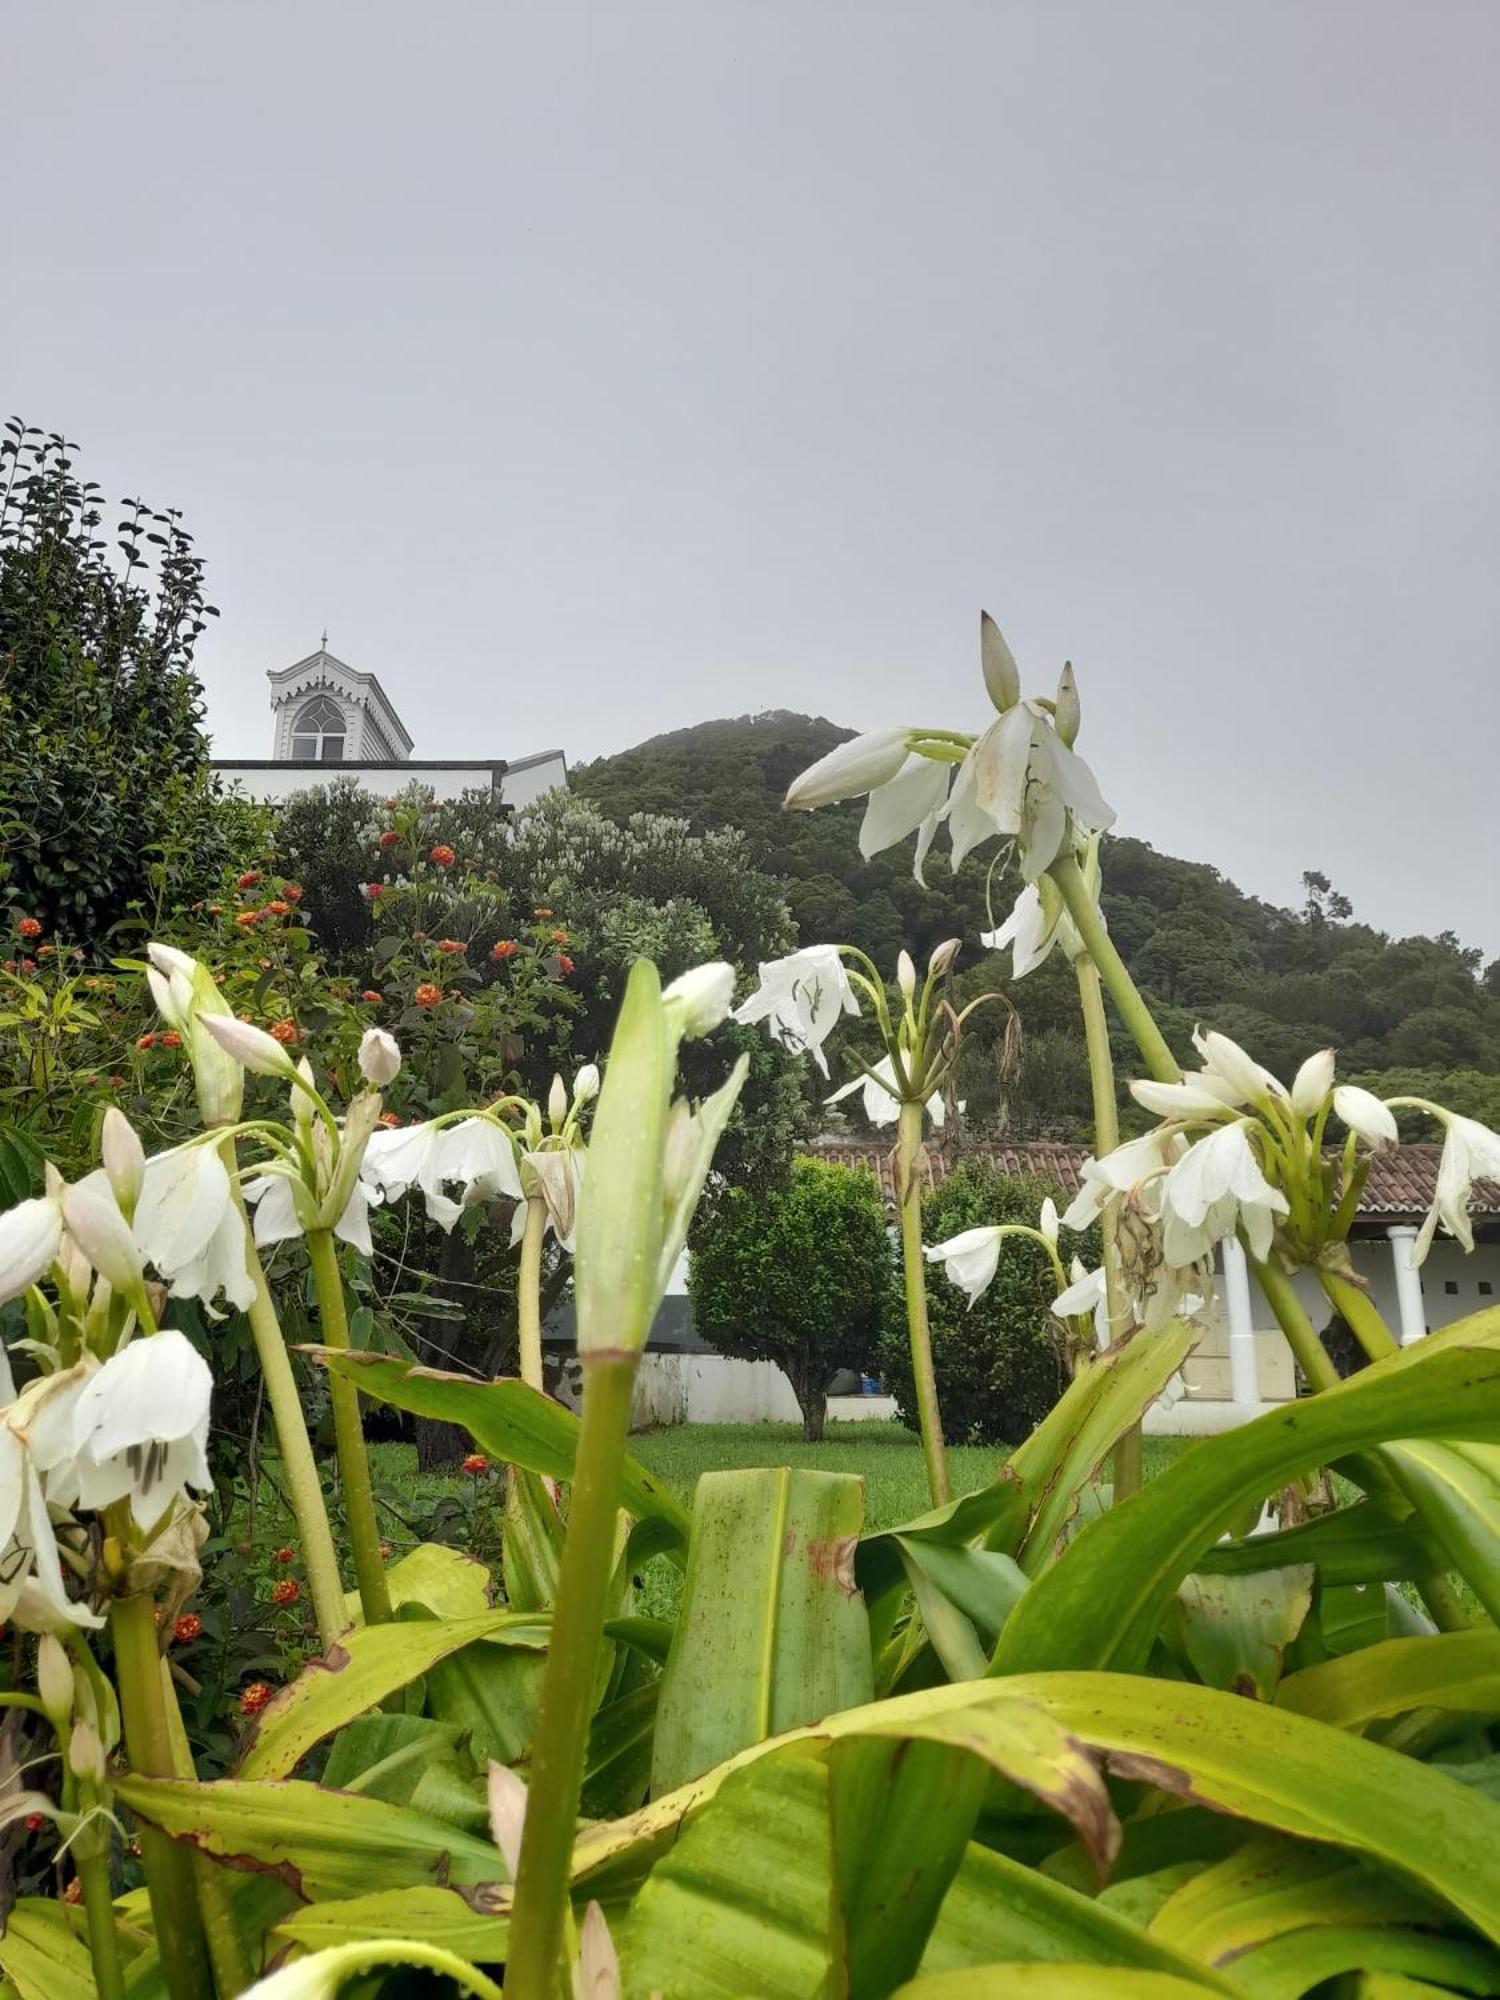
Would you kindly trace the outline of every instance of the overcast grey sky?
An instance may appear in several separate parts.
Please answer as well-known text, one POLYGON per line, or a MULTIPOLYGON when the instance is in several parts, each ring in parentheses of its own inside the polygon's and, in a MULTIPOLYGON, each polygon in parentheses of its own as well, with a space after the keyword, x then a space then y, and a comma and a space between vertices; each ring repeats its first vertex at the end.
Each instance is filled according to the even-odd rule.
POLYGON ((709 716, 785 705, 860 726, 981 721, 976 609, 995 612, 1038 692, 1071 654, 1084 691, 1084 748, 1127 830, 1286 902, 1315 865, 1386 928, 1453 928, 1500 951, 1492 856, 1500 727, 1500 255, 1500 6, 1491 1, 990 0, 990 4, 514 5, 9 0, 1 24, 5 404, 76 439, 95 478, 187 511, 224 616, 200 654, 220 754, 269 753, 265 674, 317 645, 380 675, 425 755, 520 755, 559 743, 576 761, 709 716))

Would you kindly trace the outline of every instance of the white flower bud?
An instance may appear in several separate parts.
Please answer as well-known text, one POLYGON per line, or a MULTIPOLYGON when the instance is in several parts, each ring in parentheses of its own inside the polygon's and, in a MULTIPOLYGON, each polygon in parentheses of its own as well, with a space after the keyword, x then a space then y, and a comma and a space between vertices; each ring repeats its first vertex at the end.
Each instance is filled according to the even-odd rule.
POLYGON ((580 1068, 575 1077, 573 1087, 573 1103, 575 1107, 580 1107, 590 1102, 597 1096, 600 1086, 600 1073, 597 1065, 590 1063, 580 1068))
POLYGON ((986 688, 997 711, 1003 713, 1016 705, 1020 698, 1021 686, 1018 666, 997 624, 986 611, 981 611, 981 662, 986 688))
POLYGON ((0 1305, 19 1297, 44 1276, 59 1255, 62 1233, 62 1215, 56 1199, 29 1199, 0 1214, 0 1305))
POLYGON ((75 1776, 94 1785, 102 1785, 107 1774, 103 1746, 97 1730, 88 1721, 76 1721, 69 1734, 68 1759, 70 1768, 75 1776))
POLYGON ((363 1035, 359 1052, 359 1066, 364 1077, 374 1087, 383 1088, 391 1083, 399 1072, 402 1060, 400 1048, 392 1035, 382 1028, 370 1027, 363 1035))
POLYGON ((292 1079, 296 1074, 295 1065, 282 1044, 264 1030, 230 1015, 206 1015, 201 1017, 201 1025, 219 1047, 245 1069, 257 1074, 292 1079))
POLYGON ((785 807, 790 810, 808 809, 870 792, 893 779, 904 765, 908 752, 908 730, 902 727, 861 734, 839 745, 797 777, 786 794, 785 807))
POLYGON ((1066 663, 1059 678, 1054 711, 1054 724, 1058 738, 1069 748, 1075 743, 1081 722, 1081 707, 1071 663, 1066 663))
POLYGON ((961 939, 951 938, 942 942, 934 948, 929 960, 929 973, 935 978, 943 978, 951 967, 961 948, 961 939))
POLYGON ((105 1110, 101 1136, 101 1157, 105 1173, 120 1209, 128 1216, 132 1214, 144 1180, 145 1156, 141 1140, 124 1114, 113 1104, 105 1110))
POLYGON ((694 968, 670 983, 661 996, 670 1018, 674 1018, 680 1034, 687 1039, 696 1039, 708 1034, 726 1018, 732 1001, 735 978, 734 966, 722 961, 707 963, 694 968))
POLYGON ((1343 1085, 1336 1088, 1333 1094, 1334 1112, 1348 1128, 1374 1148, 1397 1143, 1399 1132, 1394 1115, 1386 1104, 1373 1093, 1358 1086, 1343 1085))
POLYGON ((904 998, 910 1002, 914 996, 916 987, 916 969, 909 953, 904 948, 899 954, 897 965, 897 985, 904 998))
POLYGON ((515 1880, 523 1834, 528 1794, 527 1784, 514 1770, 491 1760, 488 1769, 487 1795, 490 1821, 493 1838, 502 1855, 510 1880, 515 1880))
POLYGON ((555 1074, 550 1087, 547 1106, 549 1120, 554 1130, 560 1129, 567 1113, 569 1099, 567 1089, 560 1075, 555 1074))
POLYGON ((296 1075, 307 1088, 303 1088, 294 1083, 290 1090, 290 1105, 294 1126, 305 1141, 310 1131, 315 1115, 314 1101, 309 1092, 315 1085, 314 1073, 308 1057, 302 1056, 296 1065, 296 1075))
POLYGON ((68 1187, 62 1197, 63 1218, 70 1235, 93 1269, 106 1279, 114 1291, 127 1295, 138 1286, 142 1275, 141 1259, 130 1228, 113 1197, 82 1184, 68 1187))
POLYGON ((1042 1203, 1039 1218, 1039 1230, 1049 1244, 1056 1247, 1059 1239, 1059 1217, 1055 1203, 1051 1197, 1046 1197, 1042 1203))
POLYGON ((65 1650, 58 1639, 50 1633, 44 1633, 38 1642, 37 1667, 37 1688, 45 1711, 55 1727, 66 1723, 72 1714, 74 1705, 74 1680, 72 1668, 65 1650))
POLYGON ((1325 1049, 1308 1058, 1299 1068, 1293 1082, 1291 1094, 1292 1109, 1302 1119, 1312 1118, 1323 1108, 1333 1087, 1335 1071, 1335 1052, 1331 1049, 1325 1049))

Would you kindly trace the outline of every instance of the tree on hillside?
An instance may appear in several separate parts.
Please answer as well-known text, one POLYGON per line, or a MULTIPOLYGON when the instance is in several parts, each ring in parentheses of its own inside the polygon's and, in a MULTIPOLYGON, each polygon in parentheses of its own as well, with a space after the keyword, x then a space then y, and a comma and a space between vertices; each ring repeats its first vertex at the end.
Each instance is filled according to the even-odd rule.
POLYGON ((879 1185, 871 1173, 803 1157, 794 1161, 788 1185, 779 1189, 733 1188, 694 1231, 689 1283, 697 1331, 723 1353, 739 1359, 774 1361, 786 1374, 802 1411, 804 1435, 811 1442, 823 1438, 829 1382, 840 1369, 863 1367, 876 1353, 891 1281, 893 1255, 879 1185))
POLYGON ((215 610, 203 597, 203 565, 177 512, 156 512, 134 499, 108 510, 99 486, 78 476, 72 444, 11 419, 0 435, 0 894, 13 908, 74 939, 96 941, 135 910, 143 926, 172 902, 208 893, 233 855, 243 816, 220 806, 201 724, 201 690, 192 665, 196 641, 215 610))

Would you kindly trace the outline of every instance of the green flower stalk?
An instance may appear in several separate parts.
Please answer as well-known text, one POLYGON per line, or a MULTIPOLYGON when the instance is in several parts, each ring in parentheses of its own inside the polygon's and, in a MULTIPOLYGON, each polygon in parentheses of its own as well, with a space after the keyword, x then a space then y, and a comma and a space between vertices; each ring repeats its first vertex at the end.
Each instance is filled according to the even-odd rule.
POLYGON ((725 1085, 696 1109, 672 1097, 678 1043, 717 1026, 727 1012, 734 977, 730 966, 702 967, 662 991, 655 967, 642 960, 632 970, 598 1104, 578 1215, 575 1289, 584 1396, 571 1500, 532 1752, 530 1793, 517 1869, 507 1960, 506 2000, 553 2000, 561 1981, 570 1864, 609 1577, 614 1562, 620 1476, 638 1362, 749 1064, 742 1056, 725 1085))

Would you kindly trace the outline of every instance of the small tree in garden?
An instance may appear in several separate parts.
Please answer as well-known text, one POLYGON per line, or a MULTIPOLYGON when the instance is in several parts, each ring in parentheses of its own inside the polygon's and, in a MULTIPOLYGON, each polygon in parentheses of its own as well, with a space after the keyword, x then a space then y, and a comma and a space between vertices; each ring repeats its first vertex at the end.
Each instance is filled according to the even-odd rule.
POLYGON ((72 444, 11 419, 0 432, 0 897, 48 931, 84 941, 99 939, 135 907, 144 926, 210 886, 230 858, 243 813, 222 807, 211 773, 193 654, 207 618, 218 615, 203 595, 203 564, 178 513, 154 511, 137 499, 110 505, 96 484, 77 475, 72 444))
POLYGON ((867 1172, 800 1156, 784 1188, 731 1189, 701 1224, 694 1241, 689 1283, 698 1332, 724 1353, 738 1359, 774 1361, 786 1374, 802 1411, 804 1435, 811 1442, 823 1438, 829 1382, 840 1369, 863 1367, 876 1352, 892 1268, 892 1254, 878 1182, 867 1172))
MULTIPOLYGON (((1017 1443, 1047 1414, 1067 1386, 1068 1370, 1063 1339, 1050 1307, 1059 1290, 1051 1262, 1034 1241, 1018 1235, 1000 1242, 996 1275, 982 1295, 971 1303, 962 1289, 937 1273, 928 1278, 933 1361, 946 1440, 951 1443, 1017 1443)), ((1044 1201, 1057 1191, 1031 1176, 1007 1174, 976 1163, 962 1164, 926 1199, 925 1212, 928 1237, 939 1242, 976 1227, 1003 1224, 1034 1224, 1044 1201)), ((899 1320, 899 1296, 880 1344, 881 1366, 903 1422, 915 1429, 917 1414, 910 1350, 899 1320)))

